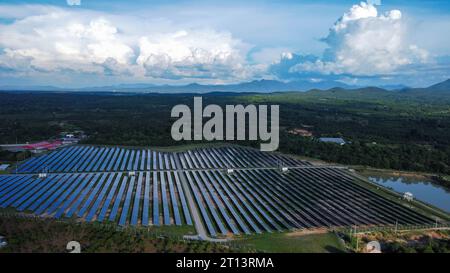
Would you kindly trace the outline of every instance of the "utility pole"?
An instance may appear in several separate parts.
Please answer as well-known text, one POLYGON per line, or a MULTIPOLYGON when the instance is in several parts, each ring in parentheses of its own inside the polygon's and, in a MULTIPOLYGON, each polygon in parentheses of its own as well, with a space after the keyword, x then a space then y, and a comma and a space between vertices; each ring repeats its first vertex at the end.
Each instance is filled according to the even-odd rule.
POLYGON ((398 227, 398 219, 396 219, 395 228, 395 235, 397 235, 398 227))

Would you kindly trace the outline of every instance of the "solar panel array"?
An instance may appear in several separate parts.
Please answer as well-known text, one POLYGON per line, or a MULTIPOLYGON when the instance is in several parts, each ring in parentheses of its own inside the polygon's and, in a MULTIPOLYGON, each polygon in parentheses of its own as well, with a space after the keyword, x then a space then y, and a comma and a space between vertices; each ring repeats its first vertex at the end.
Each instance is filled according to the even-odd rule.
POLYGON ((278 231, 289 229, 348 226, 355 225, 393 225, 397 224, 407 225, 432 224, 433 220, 397 203, 383 197, 369 190, 355 182, 353 177, 339 169, 323 167, 316 168, 303 168, 291 169, 287 174, 273 169, 241 170, 235 171, 231 176, 219 171, 185 171, 190 186, 196 197, 197 204, 200 208, 202 216, 210 235, 225 234, 231 232, 235 234, 246 233, 245 234, 278 231))
POLYGON ((173 153, 161 152, 144 149, 131 149, 114 147, 72 146, 74 147, 65 148, 37 157, 25 162, 19 166, 17 171, 20 173, 59 172, 75 172, 136 171, 166 170, 189 169, 213 169, 267 167, 271 167, 279 165, 299 166, 310 165, 310 163, 270 153, 262 153, 256 150, 236 147, 208 148, 194 150, 185 152, 173 153))
POLYGON ((39 215, 57 218, 74 216, 89 221, 103 221, 107 220, 115 222, 122 226, 128 225, 137 226, 160 225, 160 218, 164 218, 164 225, 193 225, 183 190, 178 180, 178 173, 161 171, 157 172, 141 172, 135 176, 129 176, 120 172, 89 173, 73 174, 50 174, 43 179, 32 175, 12 175, 0 176, 0 208, 13 207, 20 211, 28 211, 39 215), (161 197, 167 202, 163 202, 163 211, 150 205, 153 199, 157 202, 161 197), (169 187, 162 187, 163 183, 168 183, 169 187), (153 187, 157 191, 151 191, 153 187))
POLYGON ((360 225, 431 224, 433 220, 396 202, 390 200, 360 185, 350 173, 342 169, 314 166, 308 162, 294 159, 273 153, 265 153, 253 149, 236 147, 206 148, 175 153, 154 151, 146 149, 132 149, 113 147, 73 146, 30 159, 19 166, 18 171, 23 174, 0 176, 0 208, 13 207, 20 211, 28 211, 42 216, 58 218, 74 217, 89 221, 110 221, 122 226, 177 225, 192 225, 191 211, 197 210, 210 236, 247 234, 278 231, 290 229, 360 225), (279 170, 279 166, 289 166, 289 171, 285 173, 279 170), (41 179, 36 173, 44 171, 50 173, 41 179), (192 196, 194 207, 189 206, 188 196, 192 196), (232 174, 224 170, 234 168, 232 174))

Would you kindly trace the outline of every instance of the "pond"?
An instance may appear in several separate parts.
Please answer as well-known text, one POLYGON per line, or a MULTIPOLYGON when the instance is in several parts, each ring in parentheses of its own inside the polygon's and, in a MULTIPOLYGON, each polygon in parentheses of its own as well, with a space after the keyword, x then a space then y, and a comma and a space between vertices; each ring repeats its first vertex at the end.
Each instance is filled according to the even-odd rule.
POLYGON ((406 192, 410 192, 413 194, 414 198, 424 202, 432 205, 445 211, 450 213, 450 191, 442 187, 424 179, 416 179, 408 177, 408 178, 400 176, 390 177, 382 177, 368 176, 369 180, 373 182, 383 186, 391 189, 397 192, 402 194, 406 192))

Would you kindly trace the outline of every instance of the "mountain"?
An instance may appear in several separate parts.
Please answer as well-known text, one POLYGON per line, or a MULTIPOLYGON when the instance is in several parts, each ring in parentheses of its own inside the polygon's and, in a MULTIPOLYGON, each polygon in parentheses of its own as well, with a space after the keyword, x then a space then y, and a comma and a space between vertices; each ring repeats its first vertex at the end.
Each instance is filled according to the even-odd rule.
POLYGON ((134 92, 157 93, 199 93, 222 92, 256 92, 265 93, 291 91, 307 91, 313 89, 317 89, 324 90, 337 87, 349 89, 356 88, 355 86, 351 86, 337 81, 324 81, 320 82, 300 81, 284 82, 273 80, 255 80, 253 81, 236 84, 220 85, 204 85, 195 83, 184 85, 165 85, 143 84, 124 84, 108 86, 104 86, 81 88, 62 88, 47 86, 1 86, 0 90, 8 90, 13 91, 17 90, 30 91, 57 91, 61 90, 68 91, 91 91, 95 92, 99 91, 122 92, 134 92))
POLYGON ((405 93, 405 94, 418 96, 437 97, 450 97, 450 79, 448 79, 444 81, 430 86, 425 88, 410 88, 401 90, 401 92, 405 93))

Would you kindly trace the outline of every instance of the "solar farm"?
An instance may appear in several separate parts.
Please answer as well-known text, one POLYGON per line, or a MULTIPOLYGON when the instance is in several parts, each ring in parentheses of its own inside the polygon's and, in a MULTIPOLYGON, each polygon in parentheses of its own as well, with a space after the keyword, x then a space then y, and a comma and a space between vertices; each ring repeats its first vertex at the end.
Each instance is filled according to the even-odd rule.
POLYGON ((345 227, 355 225, 366 226, 417 225, 433 224, 435 220, 361 185, 353 174, 345 168, 320 165, 273 153, 267 153, 252 149, 233 146, 214 148, 202 148, 181 152, 162 152, 153 150, 112 147, 82 146, 70 146, 28 160, 17 166, 17 174, 0 175, 0 208, 10 208, 40 216, 60 219, 73 218, 88 222, 114 223, 124 227, 178 226, 189 225, 203 226, 209 236, 214 237, 313 228, 345 227))

